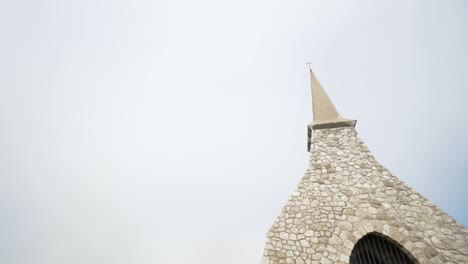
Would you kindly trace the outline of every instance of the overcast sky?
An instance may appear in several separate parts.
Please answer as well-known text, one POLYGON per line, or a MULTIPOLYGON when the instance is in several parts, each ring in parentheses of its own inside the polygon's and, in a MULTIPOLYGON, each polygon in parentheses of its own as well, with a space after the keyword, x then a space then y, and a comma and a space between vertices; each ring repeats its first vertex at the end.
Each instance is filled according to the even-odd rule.
POLYGON ((464 1, 364 1, 179 0, 163 1, 147 0, 17 1, 0 0, 0 263, 7 264, 111 264, 143 263, 171 264, 260 263, 266 233, 308 167, 307 126, 312 120, 309 74, 305 63, 310 62, 316 74, 343 117, 358 119, 357 130, 375 156, 383 165, 464 225, 468 225, 468 107, 468 3, 464 1))

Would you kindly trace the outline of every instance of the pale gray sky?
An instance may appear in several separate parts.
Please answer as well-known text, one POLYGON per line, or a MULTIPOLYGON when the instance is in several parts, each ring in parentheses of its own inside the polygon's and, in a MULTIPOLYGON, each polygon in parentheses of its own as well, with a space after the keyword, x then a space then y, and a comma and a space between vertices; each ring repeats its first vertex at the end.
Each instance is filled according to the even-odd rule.
POLYGON ((379 161, 397 175, 463 224, 468 226, 468 161, 467 118, 468 78, 468 5, 466 1, 279 1, 253 0, 221 1, 210 0, 134 1, 99 0, 67 1, 3 1, 0 9, 0 264, 110 263, 215 264, 259 263, 267 231, 306 169, 308 161, 306 127, 312 119, 309 81, 306 62, 312 62, 314 70, 343 117, 358 119, 357 130, 379 161))

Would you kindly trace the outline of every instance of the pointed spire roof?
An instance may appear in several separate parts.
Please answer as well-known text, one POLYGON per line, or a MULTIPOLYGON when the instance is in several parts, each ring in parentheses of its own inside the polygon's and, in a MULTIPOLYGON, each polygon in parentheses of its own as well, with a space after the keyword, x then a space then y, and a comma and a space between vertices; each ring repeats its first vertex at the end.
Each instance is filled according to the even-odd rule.
POLYGON ((314 120, 312 124, 312 129, 329 128, 351 126, 355 127, 356 120, 342 118, 339 114, 335 107, 311 69, 310 70, 310 74, 312 90, 313 108, 313 114, 314 120))

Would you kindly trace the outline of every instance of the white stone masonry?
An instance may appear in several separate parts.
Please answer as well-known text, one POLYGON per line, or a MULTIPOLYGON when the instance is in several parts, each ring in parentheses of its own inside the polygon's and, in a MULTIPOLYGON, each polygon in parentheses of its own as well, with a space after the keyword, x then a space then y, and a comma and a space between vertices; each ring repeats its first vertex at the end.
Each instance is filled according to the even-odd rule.
POLYGON ((302 263, 310 264, 349 263, 351 252, 358 240, 368 233, 377 232, 400 244, 403 250, 419 264, 436 263, 468 263, 468 230, 400 180, 377 162, 352 127, 313 129, 310 150, 310 165, 305 175, 269 231, 267 237, 263 260, 265 264, 302 263))

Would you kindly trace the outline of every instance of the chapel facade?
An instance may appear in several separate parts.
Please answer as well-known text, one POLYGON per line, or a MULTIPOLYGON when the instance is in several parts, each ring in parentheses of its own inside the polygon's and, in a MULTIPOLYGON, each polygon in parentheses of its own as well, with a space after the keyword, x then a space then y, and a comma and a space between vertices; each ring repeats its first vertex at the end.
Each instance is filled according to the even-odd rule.
POLYGON ((399 179, 376 161, 355 130, 356 121, 341 117, 312 71, 310 71, 312 89, 314 122, 308 126, 308 148, 310 152, 310 162, 307 171, 267 234, 267 239, 263 256, 263 264, 282 264, 287 263, 306 264, 427 264, 468 263, 468 229, 459 223, 399 179))

